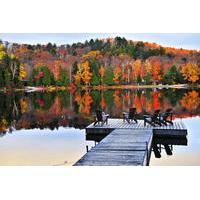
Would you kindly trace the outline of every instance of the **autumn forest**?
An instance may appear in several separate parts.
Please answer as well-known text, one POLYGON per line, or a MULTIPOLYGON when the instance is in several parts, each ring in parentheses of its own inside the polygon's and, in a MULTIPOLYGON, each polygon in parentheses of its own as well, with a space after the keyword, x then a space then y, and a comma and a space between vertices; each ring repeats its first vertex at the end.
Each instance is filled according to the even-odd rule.
POLYGON ((178 84, 187 84, 198 85, 200 82, 200 52, 196 50, 177 49, 168 47, 164 47, 157 44, 138 41, 138 42, 127 40, 125 38, 118 37, 114 38, 100 39, 86 41, 83 43, 75 43, 71 45, 63 45, 57 46, 54 44, 49 43, 46 45, 32 45, 11 43, 0 41, 0 87, 8 88, 30 86, 37 86, 50 87, 55 86, 58 88, 65 88, 69 86, 95 86, 143 85, 150 85, 165 84, 169 85, 178 84))

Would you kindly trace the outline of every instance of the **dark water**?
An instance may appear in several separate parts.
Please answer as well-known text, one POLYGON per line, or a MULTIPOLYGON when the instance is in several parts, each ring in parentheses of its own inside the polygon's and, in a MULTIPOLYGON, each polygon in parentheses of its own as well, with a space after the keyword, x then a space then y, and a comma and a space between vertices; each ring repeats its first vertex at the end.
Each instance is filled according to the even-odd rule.
POLYGON ((87 91, 75 91, 70 93, 69 91, 57 92, 41 92, 27 93, 23 92, 15 93, 0 93, 0 165, 72 165, 81 157, 86 153, 86 148, 90 149, 95 143, 94 139, 86 140, 85 127, 94 121, 94 109, 101 108, 113 118, 122 118, 122 111, 128 111, 130 107, 136 107, 139 119, 146 113, 151 113, 157 109, 164 111, 168 108, 173 108, 175 115, 173 120, 182 120, 185 124, 188 130, 188 135, 186 139, 175 141, 167 140, 163 141, 157 140, 154 141, 154 151, 152 151, 150 165, 200 165, 200 91, 193 89, 147 89, 143 90, 117 90, 97 91, 93 90, 87 91))

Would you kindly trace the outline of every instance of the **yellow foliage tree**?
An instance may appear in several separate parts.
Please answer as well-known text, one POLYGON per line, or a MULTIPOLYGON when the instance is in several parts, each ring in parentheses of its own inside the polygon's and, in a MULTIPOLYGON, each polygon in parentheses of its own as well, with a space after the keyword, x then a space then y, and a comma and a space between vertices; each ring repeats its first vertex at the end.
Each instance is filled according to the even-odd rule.
POLYGON ((89 63, 90 62, 86 61, 85 62, 78 64, 78 69, 75 75, 74 76, 75 82, 78 86, 80 84, 81 80, 82 80, 85 85, 88 85, 91 79, 92 73, 90 71, 89 63))
POLYGON ((185 80, 187 80, 193 83, 197 82, 199 79, 200 74, 200 70, 199 66, 195 63, 189 62, 189 63, 182 65, 181 72, 185 80))
POLYGON ((21 80, 22 80, 26 77, 27 73, 26 72, 23 64, 20 64, 19 69, 19 75, 18 79, 21 80))
POLYGON ((87 60, 88 59, 98 57, 96 56, 100 55, 100 51, 92 51, 88 52, 88 53, 83 55, 82 58, 83 60, 87 60))
POLYGON ((144 66, 145 68, 145 73, 151 73, 152 68, 151 65, 150 61, 147 59, 145 62, 144 66))
POLYGON ((83 70, 80 63, 79 65, 78 63, 78 68, 76 74, 75 73, 74 78, 76 85, 79 85, 81 81, 82 77, 82 75, 83 71, 82 73, 83 70))
POLYGON ((139 59, 135 61, 132 66, 132 79, 135 80, 136 80, 139 75, 142 79, 143 78, 142 75, 142 71, 141 64, 142 64, 140 59, 139 59))
POLYGON ((88 85, 91 79, 92 73, 90 71, 89 63, 90 62, 86 61, 82 63, 83 73, 82 79, 85 84, 88 85))

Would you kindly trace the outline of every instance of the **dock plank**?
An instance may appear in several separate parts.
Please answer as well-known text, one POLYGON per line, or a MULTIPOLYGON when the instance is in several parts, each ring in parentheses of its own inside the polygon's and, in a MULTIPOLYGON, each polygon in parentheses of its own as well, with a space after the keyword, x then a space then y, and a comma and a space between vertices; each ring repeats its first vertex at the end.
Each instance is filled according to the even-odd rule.
POLYGON ((131 165, 143 165, 144 160, 145 156, 145 151, 116 151, 112 150, 106 151, 97 151, 91 150, 79 161, 74 165, 79 166, 83 165, 86 166, 115 166, 124 165, 122 166, 131 165))

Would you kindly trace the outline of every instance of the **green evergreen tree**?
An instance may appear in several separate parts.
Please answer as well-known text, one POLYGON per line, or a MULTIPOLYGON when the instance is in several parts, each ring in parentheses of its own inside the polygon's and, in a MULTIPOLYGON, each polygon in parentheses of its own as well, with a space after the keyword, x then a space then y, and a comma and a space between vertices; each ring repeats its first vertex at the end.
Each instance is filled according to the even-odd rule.
POLYGON ((151 73, 147 73, 144 78, 144 80, 146 84, 150 84, 151 80, 151 73))
POLYGON ((136 79, 137 84, 138 83, 141 83, 142 81, 142 79, 140 75, 138 75, 136 79))
POLYGON ((69 84, 69 77, 68 73, 66 69, 62 69, 60 66, 60 82, 61 86, 68 86, 69 84))
POLYGON ((46 86, 51 85, 51 77, 49 69, 45 66, 42 66, 40 70, 40 71, 44 73, 44 75, 41 79, 42 81, 42 85, 46 86))
POLYGON ((171 84, 182 83, 183 79, 180 72, 179 73, 178 69, 176 65, 174 65, 170 67, 168 71, 168 73, 163 76, 163 83, 166 84, 171 84))
POLYGON ((110 85, 114 85, 114 81, 113 80, 114 76, 112 67, 109 67, 105 69, 105 74, 103 80, 105 84, 110 85))
POLYGON ((89 59, 89 61, 90 69, 92 73, 91 82, 90 80, 91 85, 100 85, 101 78, 100 77, 99 71, 101 64, 97 59, 89 59))

